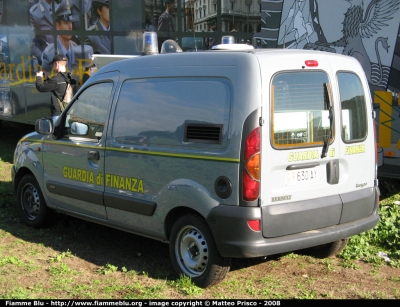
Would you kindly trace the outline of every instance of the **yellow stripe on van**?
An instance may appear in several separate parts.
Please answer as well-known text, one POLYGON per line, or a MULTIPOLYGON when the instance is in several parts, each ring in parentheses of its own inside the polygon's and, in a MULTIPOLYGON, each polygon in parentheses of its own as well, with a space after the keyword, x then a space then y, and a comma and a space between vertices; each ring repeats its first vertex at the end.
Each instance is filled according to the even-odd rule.
POLYGON ((113 148, 107 148, 108 152, 109 151, 128 152, 131 153, 147 155, 160 156, 169 157, 180 158, 193 159, 206 160, 224 162, 235 163, 239 163, 240 161, 239 159, 231 158, 224 158, 205 156, 198 155, 182 154, 166 153, 151 151, 146 151, 129 149, 113 148))
MULTIPOLYGON (((106 148, 107 151, 125 152, 130 153, 146 155, 158 156, 174 158, 194 159, 220 162, 235 163, 239 163, 241 159, 233 158, 225 158, 208 156, 200 155, 182 154, 170 153, 165 153, 153 151, 146 151, 130 149, 114 148, 106 148)), ((64 146, 74 147, 78 147, 90 149, 106 149, 101 146, 91 146, 74 144, 62 143, 53 141, 32 139, 27 138, 22 141, 38 142, 48 144, 52 144, 64 146)))
MULTIPOLYGON (((62 142, 50 141, 46 140, 44 141, 40 141, 46 144, 51 144, 64 146, 69 147, 78 147, 90 149, 104 149, 104 147, 102 146, 89 146, 85 145, 85 146, 77 144, 61 143, 62 142)), ((36 139, 35 141, 37 141, 36 139)))

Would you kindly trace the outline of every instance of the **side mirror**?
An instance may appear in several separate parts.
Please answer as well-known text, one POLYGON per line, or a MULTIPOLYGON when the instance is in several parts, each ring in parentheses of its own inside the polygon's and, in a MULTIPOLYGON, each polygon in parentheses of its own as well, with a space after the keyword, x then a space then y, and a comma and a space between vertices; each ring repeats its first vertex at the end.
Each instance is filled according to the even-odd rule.
POLYGON ((73 122, 71 125, 71 134, 76 135, 87 135, 88 131, 88 126, 85 124, 77 122, 73 122))
POLYGON ((45 118, 41 118, 43 119, 38 119, 35 123, 35 130, 37 133, 47 135, 52 134, 53 130, 53 124, 52 120, 45 118))

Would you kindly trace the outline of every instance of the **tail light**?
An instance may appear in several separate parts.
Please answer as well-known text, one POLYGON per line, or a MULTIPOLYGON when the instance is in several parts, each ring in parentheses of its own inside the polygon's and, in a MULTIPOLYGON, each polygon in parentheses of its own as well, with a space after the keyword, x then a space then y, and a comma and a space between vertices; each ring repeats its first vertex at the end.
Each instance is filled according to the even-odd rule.
POLYGON ((248 222, 247 222, 250 229, 254 231, 259 232, 261 229, 261 221, 259 220, 248 220, 248 222))
POLYGON ((244 155, 245 168, 243 172, 243 197, 245 201, 252 201, 256 200, 259 196, 260 186, 260 145, 261 141, 260 134, 260 127, 256 127, 249 135, 246 140, 244 155))

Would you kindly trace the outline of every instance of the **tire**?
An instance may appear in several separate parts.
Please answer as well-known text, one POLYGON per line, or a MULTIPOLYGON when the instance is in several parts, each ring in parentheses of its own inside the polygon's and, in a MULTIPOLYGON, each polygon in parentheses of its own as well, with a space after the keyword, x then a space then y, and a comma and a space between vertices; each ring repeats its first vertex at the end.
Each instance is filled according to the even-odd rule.
POLYGON ((335 256, 341 252, 346 246, 348 242, 349 238, 345 238, 347 239, 344 239, 329 243, 309 248, 298 251, 299 254, 310 256, 317 258, 327 258, 335 256))
POLYGON ((214 285, 222 281, 230 270, 231 258, 222 257, 218 251, 211 232, 207 224, 202 218, 192 214, 181 216, 174 224, 171 231, 169 248, 171 260, 175 271, 179 275, 183 274, 190 277, 197 286, 203 288, 214 285))
POLYGON ((30 175, 25 175, 21 180, 18 185, 17 192, 17 205, 19 213, 24 223, 31 227, 40 228, 47 225, 51 211, 47 206, 40 188, 38 183, 34 176, 30 175))

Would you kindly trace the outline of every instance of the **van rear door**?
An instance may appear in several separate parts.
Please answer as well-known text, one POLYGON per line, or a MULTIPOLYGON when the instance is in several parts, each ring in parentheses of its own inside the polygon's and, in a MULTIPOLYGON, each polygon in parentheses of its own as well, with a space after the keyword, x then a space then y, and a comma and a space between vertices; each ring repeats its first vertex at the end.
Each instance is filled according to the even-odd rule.
POLYGON ((339 156, 341 143, 340 138, 340 108, 337 95, 333 95, 335 77, 325 53, 311 53, 302 51, 284 50, 279 52, 260 54, 263 88, 263 98, 262 115, 265 123, 262 127, 261 188, 261 193, 263 216, 263 237, 275 237, 336 225, 340 222, 342 210, 342 201, 339 194, 341 184, 345 178, 341 178, 339 156))
POLYGON ((340 131, 337 135, 337 139, 340 143, 339 150, 335 155, 339 161, 340 169, 340 178, 338 186, 340 195, 343 202, 343 206, 340 224, 369 216, 373 211, 375 204, 375 198, 374 187, 377 183, 375 180, 375 150, 372 103, 370 92, 364 73, 361 66, 357 60, 351 57, 346 57, 339 60, 332 59, 332 69, 337 79, 333 86, 339 88, 334 90, 334 94, 340 103, 340 108, 339 112, 340 120, 338 123, 340 131))

